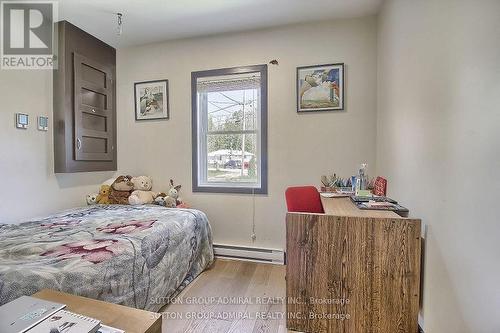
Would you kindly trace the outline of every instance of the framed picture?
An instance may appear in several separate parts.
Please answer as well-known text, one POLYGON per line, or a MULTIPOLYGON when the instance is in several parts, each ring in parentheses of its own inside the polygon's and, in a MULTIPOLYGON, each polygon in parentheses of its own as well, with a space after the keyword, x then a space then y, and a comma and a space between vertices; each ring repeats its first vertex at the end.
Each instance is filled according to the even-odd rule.
POLYGON ((297 112, 331 111, 344 109, 344 63, 309 66, 297 68, 297 112))
POLYGON ((138 82, 134 84, 135 110, 135 118, 137 121, 142 120, 146 120, 169 119, 169 109, 168 86, 168 80, 158 80, 152 81, 138 82))

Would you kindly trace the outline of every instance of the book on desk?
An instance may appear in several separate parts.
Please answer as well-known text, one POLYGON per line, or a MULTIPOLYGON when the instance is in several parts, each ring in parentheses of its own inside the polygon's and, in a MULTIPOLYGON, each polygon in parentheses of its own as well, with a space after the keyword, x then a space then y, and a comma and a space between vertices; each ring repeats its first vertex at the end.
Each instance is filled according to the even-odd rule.
POLYGON ((71 312, 64 310, 67 305, 39 299, 34 297, 26 296, 22 296, 0 307, 0 333, 55 333, 59 332, 70 333, 124 333, 124 331, 101 324, 99 320, 71 312))
POLYGON ((349 193, 343 192, 322 192, 320 197, 327 198, 336 198, 349 197, 354 204, 358 209, 365 210, 392 211, 400 216, 404 217, 408 216, 409 210, 405 207, 399 205, 397 201, 392 199, 385 196, 377 196, 373 195, 367 196, 359 196, 353 195, 349 193))
POLYGON ((375 210, 392 211, 401 216, 406 217, 410 211, 405 207, 399 205, 398 202, 390 198, 383 196, 351 196, 351 199, 357 208, 364 210, 375 210))

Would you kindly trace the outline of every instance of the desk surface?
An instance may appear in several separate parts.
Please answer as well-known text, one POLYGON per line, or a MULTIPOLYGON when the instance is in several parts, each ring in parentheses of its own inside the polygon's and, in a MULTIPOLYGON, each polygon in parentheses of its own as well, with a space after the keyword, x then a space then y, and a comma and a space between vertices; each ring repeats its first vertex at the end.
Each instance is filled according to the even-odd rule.
POLYGON ((73 312, 101 320, 103 324, 118 328, 123 330, 127 333, 161 333, 161 318, 158 314, 142 310, 82 297, 68 294, 48 289, 44 289, 31 296, 42 299, 67 305, 66 309, 73 312))
POLYGON ((321 195, 321 199, 325 214, 332 215, 342 216, 365 217, 388 218, 402 218, 394 212, 390 211, 368 210, 362 210, 356 207, 349 197, 331 198, 326 198, 321 195))

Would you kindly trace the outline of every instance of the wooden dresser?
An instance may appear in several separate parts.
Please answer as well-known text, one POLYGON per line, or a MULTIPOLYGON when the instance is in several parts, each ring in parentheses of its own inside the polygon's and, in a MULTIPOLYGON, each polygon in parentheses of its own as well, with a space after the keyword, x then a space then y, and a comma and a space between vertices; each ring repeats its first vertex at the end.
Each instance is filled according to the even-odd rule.
POLYGON ((420 281, 421 221, 417 219, 402 218, 393 212, 360 210, 347 198, 322 198, 325 214, 288 213, 286 218, 287 264, 286 272, 287 306, 287 329, 305 332, 349 332, 408 333, 417 332, 420 281))

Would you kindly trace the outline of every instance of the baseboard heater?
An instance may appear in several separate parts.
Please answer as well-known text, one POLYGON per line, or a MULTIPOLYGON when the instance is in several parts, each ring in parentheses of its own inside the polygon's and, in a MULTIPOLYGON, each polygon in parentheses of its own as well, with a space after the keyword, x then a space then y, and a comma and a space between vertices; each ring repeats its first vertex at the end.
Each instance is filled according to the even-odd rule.
POLYGON ((285 261, 285 253, 283 250, 252 247, 235 246, 231 245, 217 244, 213 244, 215 256, 218 258, 223 258, 241 260, 279 264, 283 265, 285 261))

